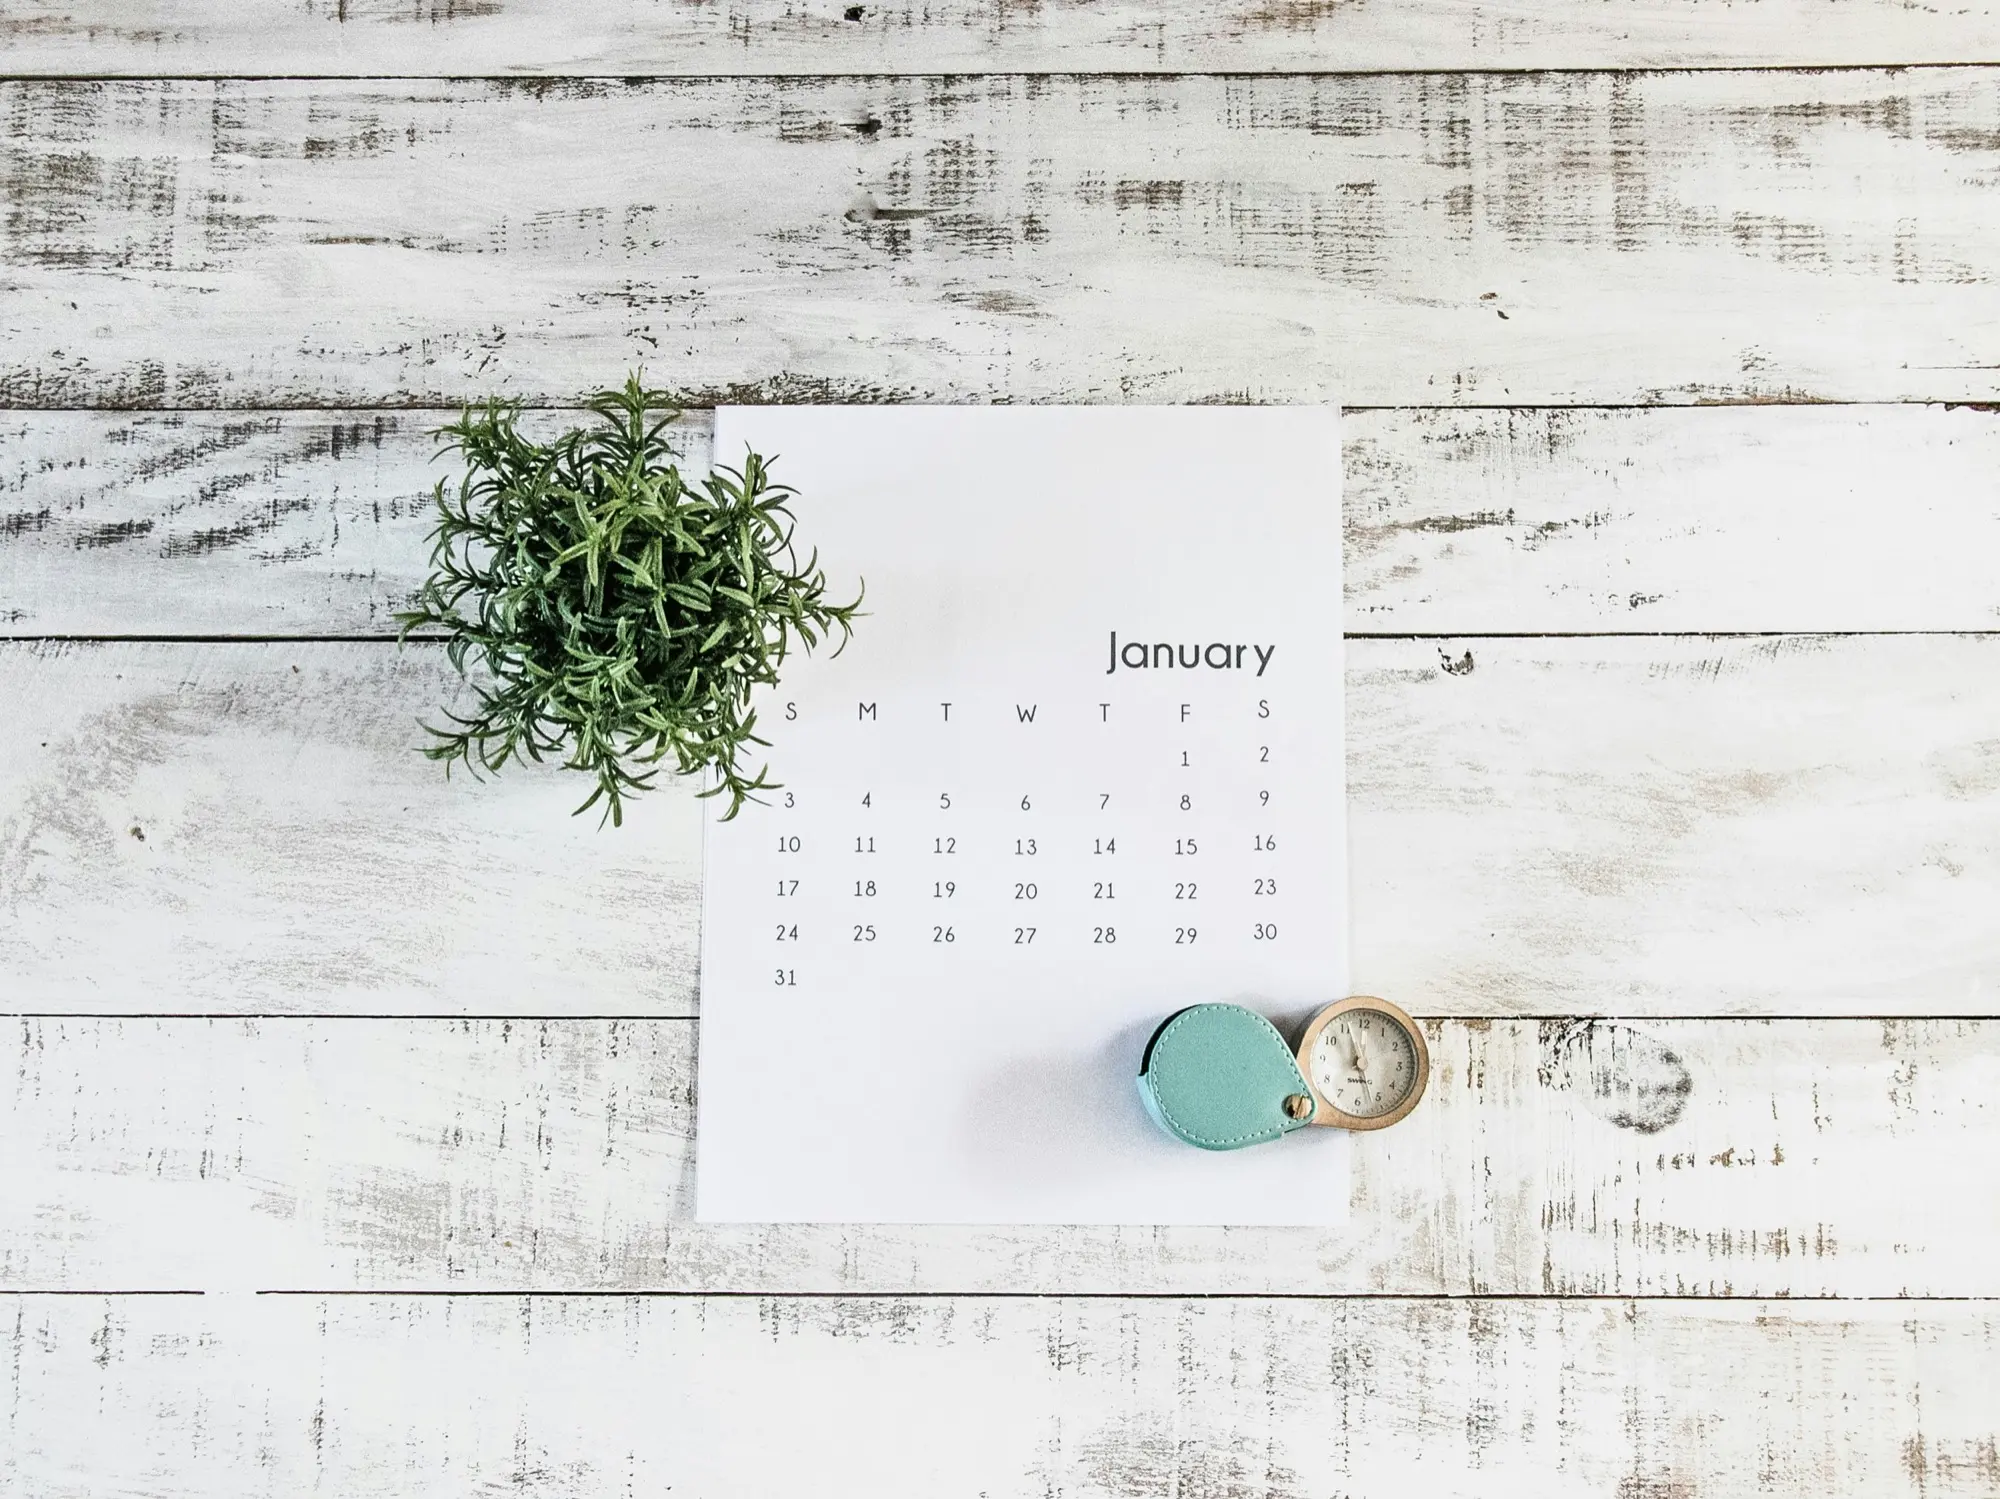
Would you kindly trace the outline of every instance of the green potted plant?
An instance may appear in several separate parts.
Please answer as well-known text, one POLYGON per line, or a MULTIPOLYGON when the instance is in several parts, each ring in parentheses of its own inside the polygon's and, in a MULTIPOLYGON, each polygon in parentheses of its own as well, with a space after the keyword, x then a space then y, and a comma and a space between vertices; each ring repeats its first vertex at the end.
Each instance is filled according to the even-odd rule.
POLYGON ((430 570, 412 608, 397 615, 402 637, 437 631, 475 698, 470 713, 449 713, 422 752, 446 765, 496 773, 513 760, 553 757, 596 780, 579 813, 603 801, 605 818, 620 825, 625 798, 651 787, 661 769, 713 776, 702 796, 727 796, 726 820, 773 783, 767 766, 745 767, 750 747, 764 747, 750 702, 754 688, 774 682, 789 651, 848 639, 862 599, 832 604, 815 550, 801 563, 793 547, 792 491, 771 479, 771 462, 755 453, 690 480, 664 436, 682 411, 666 392, 645 389, 636 375, 585 402, 595 420, 541 443, 520 432, 520 403, 489 399, 437 433, 465 465, 458 482, 439 481, 430 570))

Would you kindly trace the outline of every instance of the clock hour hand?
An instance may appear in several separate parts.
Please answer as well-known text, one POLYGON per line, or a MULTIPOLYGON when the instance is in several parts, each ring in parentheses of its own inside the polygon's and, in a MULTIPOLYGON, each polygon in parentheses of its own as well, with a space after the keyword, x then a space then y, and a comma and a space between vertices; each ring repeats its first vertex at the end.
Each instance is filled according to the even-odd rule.
POLYGON ((1353 1074, 1354 1080, 1366 1083, 1368 1079, 1366 1069, 1367 1060, 1365 1052, 1358 1037, 1350 1034, 1348 1040, 1350 1055, 1350 1064, 1353 1074))

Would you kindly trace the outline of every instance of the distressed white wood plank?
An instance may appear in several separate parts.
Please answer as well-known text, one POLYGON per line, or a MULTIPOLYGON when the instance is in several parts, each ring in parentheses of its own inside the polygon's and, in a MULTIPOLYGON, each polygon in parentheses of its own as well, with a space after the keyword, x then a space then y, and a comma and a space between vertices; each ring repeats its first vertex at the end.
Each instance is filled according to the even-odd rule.
POLYGON ((1996 997, 1994 890, 2000 886, 2000 737, 1989 683, 2000 635, 1949 637, 1782 637, 1758 640, 1650 639, 1349 643, 1349 790, 1354 982, 1362 991, 1407 993, 1437 1011, 1632 1014, 1994 1014, 1996 997))
POLYGON ((2000 1484, 2000 1430, 1989 1391, 2000 1372, 2000 1319, 1990 1304, 1212 1301, 511 1298, 61 1298, 15 1301, 0 1366, 0 1434, 35 1495, 263 1496, 524 1493, 567 1499, 618 1493, 1066 1496, 1200 1493, 1240 1499, 1313 1499, 1325 1495, 1771 1496, 1983 1494, 2000 1484))
POLYGON ((1572 0, 1454 5, 1435 0, 1392 7, 1330 5, 1304 0, 1165 0, 1147 5, 1063 0, 1023 7, 996 0, 729 0, 723 4, 629 0, 422 0, 275 0, 249 12, 220 0, 12 0, 0 22, 7 73, 19 75, 666 75, 1044 72, 1348 72, 1377 70, 1961 63, 2000 59, 2000 17, 1984 2, 1914 8, 1887 0, 1780 0, 1721 11, 1692 0, 1652 0, 1613 9, 1572 0))
POLYGON ((11 1026, 0 1110, 0 1285, 9 1289, 628 1290, 783 1293, 1604 1294, 1696 1296, 2000 1296, 2000 1203, 1990 1191, 1951 1189, 1945 1163, 1990 1160, 2000 1145, 2000 1023, 1973 1021, 1429 1021, 1434 1074, 1425 1103, 1401 1126, 1354 1142, 1353 1221, 1342 1230, 699 1225, 693 1222, 693 1021, 444 1021, 64 1019, 11 1026))
POLYGON ((706 403, 720 399, 1336 400, 1366 405, 1972 399, 2000 396, 1991 336, 2000 323, 2000 69, 1245 77, 439 82, 12 82, 0 86, 10 129, 1 157, 0 403, 35 406, 443 405, 495 391, 567 401, 641 360, 706 403))
MULTIPOLYGON (((1709 408, 1369 409, 1344 416, 1347 624, 1357 630, 1468 633, 1992 629, 2000 616, 2000 411, 1944 406, 1754 406, 1709 408)), ((0 631, 18 634, 386 634, 424 575, 431 486, 451 473, 432 435, 449 411, 15 412, 0 414, 0 631)), ((708 463, 708 413, 694 411, 682 427, 687 462, 708 463)), ((528 428, 561 429, 574 413, 535 412, 528 428)))
MULTIPOLYGON (((428 563, 433 487, 449 470, 432 462, 439 445, 431 433, 451 412, 107 412, 0 412, 0 629, 15 634, 394 634, 393 612, 408 605, 428 563)), ((707 461, 706 420, 700 424, 701 458, 707 461)))
POLYGON ((1347 623, 1350 630, 1481 633, 1592 631, 1869 631, 1994 629, 2000 618, 2000 411, 1964 407, 1756 407, 1708 408, 1364 411, 1343 416, 1347 623))
POLYGON ((617 836, 597 833, 597 816, 570 817, 588 784, 550 767, 486 787, 420 758, 420 720, 454 700, 440 652, 370 646, 88 647, 19 651, 0 669, 10 710, 0 730, 0 926, 0 989, 16 1009, 218 1011, 688 1013, 696 985, 700 814, 691 796, 658 796, 617 836))
MULTIPOLYGON (((1995 1014, 2000 935, 2000 739, 1989 693, 2000 636, 1351 640, 1347 644, 1354 982, 1433 1014, 1995 1014)), ((701 812, 683 790, 642 799, 622 833, 566 817, 582 779, 550 768, 475 786, 417 757, 417 719, 448 699, 450 675, 437 649, 372 643, 158 643, 0 647, 0 952, 0 990, 16 1010, 42 1012, 687 1014, 693 998, 701 812)))

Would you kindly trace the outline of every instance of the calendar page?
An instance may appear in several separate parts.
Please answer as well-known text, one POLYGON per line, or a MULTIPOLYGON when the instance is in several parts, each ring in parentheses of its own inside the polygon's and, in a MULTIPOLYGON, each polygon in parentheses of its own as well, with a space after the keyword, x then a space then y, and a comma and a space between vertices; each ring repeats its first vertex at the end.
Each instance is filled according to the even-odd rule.
POLYGON ((1345 1221, 1348 1137, 1320 1127, 1237 1152, 1205 1153, 1165 1136, 1146 1116, 1135 1081, 1149 1034, 1178 1007, 1228 999, 1272 1017, 1291 1037, 1304 1014, 1347 993, 1340 471, 1335 411, 1297 408, 726 408, 716 416, 716 462, 736 467, 747 448, 775 459, 773 477, 795 488, 799 543, 818 552, 839 599, 865 579, 865 613, 843 653, 793 654, 756 709, 778 791, 707 831, 698 1108, 698 1215, 704 1220, 1325 1225, 1345 1221))

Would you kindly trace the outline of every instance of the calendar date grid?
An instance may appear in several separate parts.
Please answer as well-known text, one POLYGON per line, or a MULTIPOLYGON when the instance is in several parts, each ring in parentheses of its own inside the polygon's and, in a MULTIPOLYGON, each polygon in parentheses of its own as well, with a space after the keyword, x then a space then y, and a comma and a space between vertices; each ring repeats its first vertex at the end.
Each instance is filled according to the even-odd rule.
POLYGON ((970 958, 1114 955, 1141 945, 1185 953, 1248 946, 1267 952, 1309 936, 1290 897, 1300 892, 1296 823, 1286 816, 1278 775, 1290 750, 1277 733, 1234 743, 1148 744, 1139 756, 1123 744, 1098 767, 1024 765, 1018 786, 922 786, 904 769, 788 788, 774 796, 766 815, 772 972, 779 987, 801 983, 801 959, 864 965, 885 947, 923 948, 939 963, 970 958), (813 813, 813 833, 791 831, 805 821, 785 814, 813 813))

